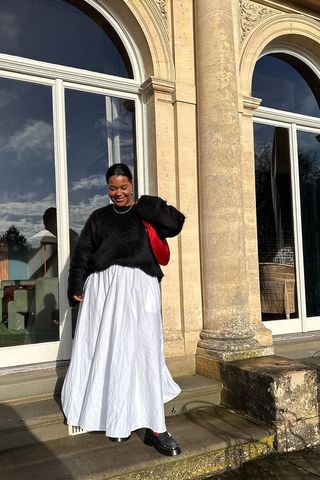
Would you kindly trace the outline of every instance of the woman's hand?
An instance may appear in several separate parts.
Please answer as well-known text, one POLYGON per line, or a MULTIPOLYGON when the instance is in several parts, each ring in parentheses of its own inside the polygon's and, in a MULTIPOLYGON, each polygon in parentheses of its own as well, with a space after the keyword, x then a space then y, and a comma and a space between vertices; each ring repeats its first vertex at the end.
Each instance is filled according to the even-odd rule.
POLYGON ((72 298, 78 302, 83 302, 83 299, 84 295, 82 294, 80 295, 73 295, 73 296, 72 298))

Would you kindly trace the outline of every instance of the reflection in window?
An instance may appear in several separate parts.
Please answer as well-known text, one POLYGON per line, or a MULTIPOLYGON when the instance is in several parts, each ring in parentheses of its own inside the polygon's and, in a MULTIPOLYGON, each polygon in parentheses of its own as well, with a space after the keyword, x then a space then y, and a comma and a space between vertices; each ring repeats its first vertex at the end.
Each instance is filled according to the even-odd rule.
POLYGON ((93 210, 105 206, 108 202, 105 174, 107 169, 111 164, 121 162, 126 163, 131 169, 135 176, 136 168, 135 117, 135 103, 131 100, 88 93, 71 90, 66 90, 66 119, 69 193, 70 227, 78 234, 82 229, 86 220, 93 210))
POLYGON ((278 109, 305 115, 319 117, 320 115, 320 83, 319 79, 313 71, 303 62, 294 56, 282 53, 277 53, 264 56, 257 61, 255 68, 253 78, 252 92, 254 97, 262 98, 262 106, 278 109))
POLYGON ((0 285, 0 346, 6 346, 59 340, 58 290, 57 235, 55 207, 55 195, 52 116, 52 97, 51 88, 2 78, 0 84, 1 101, 0 106, 0 285))
POLYGON ((320 136, 314 133, 304 132, 298 132, 299 179, 300 183, 301 214, 302 224, 304 266, 307 317, 320 316, 320 142, 319 144, 320 136))
MULTIPOLYGON (((86 220, 95 209, 105 206, 109 203, 105 175, 108 167, 114 163, 123 162, 131 168, 135 181, 135 189, 137 189, 136 172, 135 112, 135 102, 131 100, 70 90, 66 90, 66 119, 67 141, 69 197, 69 215, 70 232, 76 235, 80 233, 86 220)), ((72 315, 73 333, 75 329, 77 314, 77 308, 72 308, 72 315)), ((72 235, 70 233, 70 255, 72 255, 74 242, 71 242, 72 235)))
POLYGON ((297 306, 294 240, 292 203, 289 140, 288 130, 284 128, 255 124, 254 132, 255 146, 255 166, 258 240, 260 287, 262 316, 262 320, 272 320, 286 318, 294 318, 298 317, 297 306))
POLYGON ((133 73, 128 55, 118 35, 106 19, 84 0, 0 0, 0 52, 56 64, 64 65, 127 78, 133 78, 133 73))

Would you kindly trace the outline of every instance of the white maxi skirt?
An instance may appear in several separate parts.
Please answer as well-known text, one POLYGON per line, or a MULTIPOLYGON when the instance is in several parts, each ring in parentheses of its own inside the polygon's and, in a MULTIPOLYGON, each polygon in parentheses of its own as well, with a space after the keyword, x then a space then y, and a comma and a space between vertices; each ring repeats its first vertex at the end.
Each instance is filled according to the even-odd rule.
POLYGON ((71 360, 62 391, 62 406, 69 425, 77 426, 90 431, 104 431, 108 437, 127 437, 136 429, 147 427, 157 432, 165 432, 164 403, 172 399, 180 393, 180 388, 173 380, 165 362, 163 348, 163 337, 159 283, 156 277, 151 277, 138 268, 131 268, 114 265, 104 271, 91 274, 85 284, 84 300, 80 306, 71 360))

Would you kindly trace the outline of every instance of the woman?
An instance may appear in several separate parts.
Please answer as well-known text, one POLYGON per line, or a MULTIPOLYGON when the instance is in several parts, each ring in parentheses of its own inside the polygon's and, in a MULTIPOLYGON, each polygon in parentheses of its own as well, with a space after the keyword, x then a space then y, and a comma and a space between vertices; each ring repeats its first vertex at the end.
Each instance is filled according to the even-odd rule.
POLYGON ((180 447, 166 430, 163 404, 179 394, 181 390, 171 377, 164 360, 159 282, 164 274, 154 256, 142 221, 146 220, 154 226, 160 238, 173 237, 181 231, 184 221, 184 215, 160 198, 144 195, 134 204, 133 197, 132 175, 127 165, 119 163, 109 167, 106 176, 109 197, 112 203, 93 212, 88 219, 75 248, 70 266, 68 295, 71 306, 81 301, 71 361, 62 391, 62 405, 68 424, 92 431, 105 431, 112 441, 123 441, 130 438, 131 432, 140 428, 146 428, 144 442, 155 447, 162 454, 172 456, 181 453, 180 447))

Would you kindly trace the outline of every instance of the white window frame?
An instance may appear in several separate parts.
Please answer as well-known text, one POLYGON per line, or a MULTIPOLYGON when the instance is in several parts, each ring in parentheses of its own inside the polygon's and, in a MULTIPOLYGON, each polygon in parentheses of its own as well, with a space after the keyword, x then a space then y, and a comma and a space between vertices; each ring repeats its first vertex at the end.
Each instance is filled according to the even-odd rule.
MULTIPOLYGON (((297 131, 306 131, 312 133, 320 133, 320 119, 308 116, 261 106, 256 109, 253 118, 253 122, 267 125, 284 127, 289 130, 292 199, 295 251, 295 262, 297 295, 299 314, 298 319, 286 319, 262 322, 271 330, 274 335, 290 333, 306 332, 316 330, 320 330, 320 317, 306 317, 306 310, 304 268, 302 234, 300 194, 298 157, 297 131)), ((320 84, 320 70, 316 65, 318 60, 302 47, 296 47, 285 41, 276 39, 273 43, 265 48, 260 57, 274 53, 281 53, 293 56, 299 59, 309 67, 315 74, 318 78, 320 84)))
POLYGON ((130 79, 63 66, 0 53, 0 77, 9 79, 50 86, 52 90, 53 118, 55 161, 57 221, 58 251, 59 287, 60 341, 5 347, 0 348, 0 368, 69 359, 72 345, 71 322, 71 313, 66 296, 69 265, 69 213, 65 111, 65 89, 70 89, 102 95, 129 99, 135 101, 137 174, 139 195, 143 194, 148 192, 148 175, 146 158, 147 144, 144 132, 147 126, 146 117, 146 107, 140 95, 140 86, 144 79, 144 73, 139 52, 131 37, 119 19, 107 12, 94 0, 85 0, 104 16, 116 31, 123 42, 129 56, 134 74, 134 79, 130 79))
POLYGON ((298 153, 297 132, 302 131, 313 133, 320 134, 320 118, 310 117, 303 115, 278 110, 266 107, 260 107, 255 111, 253 119, 254 123, 273 126, 277 126, 288 129, 290 146, 291 176, 292 201, 295 250, 295 261, 296 283, 299 317, 296 319, 286 319, 267 321, 263 322, 267 327, 271 329, 274 335, 289 333, 307 332, 320 329, 320 317, 307 317, 306 313, 305 288, 303 251, 301 214, 300 193, 299 176, 298 153))

